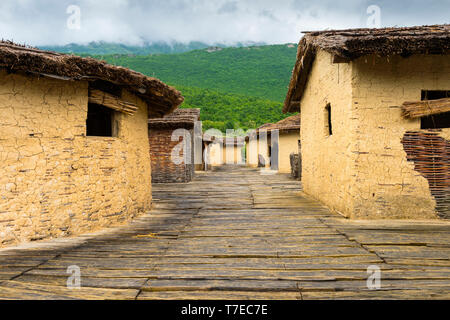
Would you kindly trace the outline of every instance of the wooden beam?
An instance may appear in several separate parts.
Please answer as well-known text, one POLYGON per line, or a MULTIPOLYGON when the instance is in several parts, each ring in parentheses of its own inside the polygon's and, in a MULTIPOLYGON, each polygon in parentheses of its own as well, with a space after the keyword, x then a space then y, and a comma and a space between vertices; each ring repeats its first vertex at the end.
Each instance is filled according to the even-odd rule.
POLYGON ((156 117, 154 118, 161 117, 162 117, 174 111, 174 107, 169 104, 171 103, 165 102, 161 100, 152 99, 148 99, 147 104, 148 108, 148 112, 149 118, 156 117))
POLYGON ((89 102, 91 103, 98 104, 129 115, 133 115, 137 112, 138 108, 135 104, 122 100, 119 98, 107 93, 100 90, 90 90, 89 95, 89 102))
POLYGON ((403 103, 402 108, 402 113, 405 118, 412 118, 412 119, 421 117, 443 113, 450 112, 450 98, 445 98, 443 99, 422 101, 408 102, 403 103))
POLYGON ((291 112, 300 112, 300 101, 292 101, 290 105, 290 108, 291 112), (292 111, 293 110, 295 111, 292 111))
POLYGON ((336 64, 343 63, 347 63, 351 62, 351 59, 341 56, 337 55, 334 55, 333 58, 333 63, 336 64))

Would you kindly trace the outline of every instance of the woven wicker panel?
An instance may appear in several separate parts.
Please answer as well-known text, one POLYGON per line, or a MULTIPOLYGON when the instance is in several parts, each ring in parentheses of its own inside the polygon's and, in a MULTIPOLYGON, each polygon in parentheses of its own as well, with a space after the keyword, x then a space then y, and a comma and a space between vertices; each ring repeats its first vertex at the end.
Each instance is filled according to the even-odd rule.
POLYGON ((407 132, 402 141, 405 150, 407 154, 408 161, 413 161, 415 165, 415 170, 419 172, 428 180, 431 192, 437 203, 436 209, 441 217, 446 219, 450 219, 450 173, 449 169, 450 159, 450 142, 441 137, 437 134, 432 132, 407 132))

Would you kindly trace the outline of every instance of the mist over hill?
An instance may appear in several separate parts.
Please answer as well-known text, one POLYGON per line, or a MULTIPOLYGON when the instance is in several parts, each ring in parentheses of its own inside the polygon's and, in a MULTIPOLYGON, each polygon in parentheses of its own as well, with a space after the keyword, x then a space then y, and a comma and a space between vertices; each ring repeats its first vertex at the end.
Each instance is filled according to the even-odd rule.
POLYGON ((229 45, 218 43, 213 45, 202 42, 195 41, 187 43, 175 42, 162 42, 146 43, 141 46, 135 46, 118 43, 100 42, 92 42, 88 44, 79 44, 73 43, 62 46, 40 46, 40 48, 46 50, 72 54, 104 55, 113 54, 138 55, 161 54, 167 54, 182 53, 194 50, 205 49, 211 47, 218 47, 222 48, 231 47, 243 47, 257 45, 264 45, 264 43, 255 43, 251 42, 241 43, 237 43, 229 45))

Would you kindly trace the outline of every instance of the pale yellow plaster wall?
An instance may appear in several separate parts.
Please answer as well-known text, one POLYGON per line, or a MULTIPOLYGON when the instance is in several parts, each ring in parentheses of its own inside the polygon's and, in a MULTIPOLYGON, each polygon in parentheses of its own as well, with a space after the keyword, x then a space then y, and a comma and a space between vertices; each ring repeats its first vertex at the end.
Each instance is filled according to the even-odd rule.
POLYGON ((213 143, 210 145, 210 149, 209 158, 211 166, 219 166, 223 165, 223 151, 221 143, 219 143, 215 142, 217 143, 213 143))
POLYGON ((259 156, 261 155, 265 158, 266 167, 269 167, 268 147, 270 143, 270 139, 267 133, 261 133, 261 134, 251 138, 247 144, 248 147, 247 152, 247 165, 254 168, 258 167, 259 161, 259 156))
MULTIPOLYGON (((420 131, 420 120, 407 120, 402 117, 400 107, 403 102, 420 100, 422 90, 450 90, 450 60, 447 56, 427 55, 404 58, 398 56, 383 58, 373 56, 361 58, 348 64, 333 64, 331 55, 319 50, 301 103, 302 181, 305 192, 320 200, 332 209, 354 219, 433 219, 438 217, 435 208, 436 203, 431 194, 427 179, 414 169, 414 163, 408 161, 401 141, 407 131, 420 131), (326 131, 327 125, 325 107, 327 103, 331 103, 332 113, 333 136, 327 136, 326 131)), ((450 129, 444 129, 438 134, 442 137, 448 139, 450 129)))
POLYGON ((246 165, 242 155, 243 146, 225 146, 220 143, 212 143, 210 151, 210 160, 212 166, 219 166, 227 164, 231 165, 235 164, 236 165, 246 165))
POLYGON ((9 75, 1 70, 0 78, 0 247, 35 240, 74 235, 124 223, 151 208, 151 178, 147 126, 147 107, 145 103, 127 92, 123 93, 125 99, 138 104, 140 110, 133 116, 118 114, 119 134, 118 138, 85 137, 88 97, 88 82, 72 82, 18 75, 9 75))
MULTIPOLYGON (((291 170, 290 165, 290 153, 298 153, 298 140, 300 139, 299 132, 295 131, 281 131, 278 138, 279 148, 278 158, 279 170, 280 173, 290 173, 291 170)), ((270 167, 270 162, 268 150, 271 143, 271 139, 268 134, 265 137, 263 133, 256 138, 250 139, 247 144, 247 166, 252 167, 258 167, 258 155, 262 155, 266 160, 266 167, 270 167)))
MULTIPOLYGON (((421 101, 421 90, 450 90, 450 56, 416 55, 406 58, 398 56, 381 58, 373 56, 361 58, 353 63, 353 116, 357 121, 356 133, 355 137, 357 142, 355 203, 353 217, 358 218, 403 218, 420 219, 437 218, 434 199, 431 195, 428 182, 420 173, 414 170, 414 163, 406 160, 406 153, 401 142, 406 131, 420 131, 420 120, 406 120, 401 115, 400 105, 406 101, 421 101)), ((443 129, 441 136, 448 139, 450 129, 443 129)))
POLYGON ((237 165, 242 165, 244 164, 243 160, 242 153, 243 146, 235 146, 231 145, 229 146, 225 145, 223 148, 223 162, 224 164, 237 165))
POLYGON ((352 113, 352 70, 350 64, 333 64, 331 55, 323 51, 319 51, 313 65, 309 80, 301 102, 301 130, 300 134, 302 142, 302 184, 306 193, 323 202, 333 210, 338 211, 350 217, 353 208, 353 200, 355 172, 354 167, 356 155, 354 154, 355 146, 355 130, 356 122, 352 113), (327 120, 325 109, 330 102, 332 111, 333 135, 328 136, 326 126, 327 120))
POLYGON ((257 167, 258 165, 258 142, 257 138, 253 136, 254 137, 251 137, 247 143, 247 159, 246 157, 247 166, 252 167, 257 167))
POLYGON ((287 132, 279 132, 279 152, 278 156, 279 172, 282 173, 291 173, 290 156, 293 153, 299 153, 298 142, 300 138, 299 132, 295 131, 289 131, 287 132))
POLYGON ((258 136, 257 148, 257 152, 258 162, 260 154, 264 159, 265 161, 265 166, 266 168, 270 167, 271 159, 270 161, 269 152, 269 147, 271 144, 270 134, 266 132, 261 132, 258 136))

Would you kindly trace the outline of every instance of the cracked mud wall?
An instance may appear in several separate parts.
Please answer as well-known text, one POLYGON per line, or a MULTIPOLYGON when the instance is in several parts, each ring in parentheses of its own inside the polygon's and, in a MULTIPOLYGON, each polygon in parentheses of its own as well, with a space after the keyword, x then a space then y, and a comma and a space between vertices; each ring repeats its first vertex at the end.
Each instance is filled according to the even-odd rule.
MULTIPOLYGON (((400 106, 406 101, 420 101, 422 90, 450 90, 450 60, 448 56, 430 55, 417 55, 406 58, 397 56, 381 58, 373 56, 359 59, 353 63, 353 102, 354 116, 357 120, 356 138, 357 142, 356 179, 354 218, 390 218, 433 219, 438 217, 436 210, 436 202, 431 193, 429 182, 415 167, 414 162, 408 160, 402 141, 407 131, 426 132, 420 129, 420 119, 410 120, 402 118, 400 106)), ((445 138, 449 136, 450 129, 444 129, 438 134, 445 138)))
POLYGON ((302 143, 302 183, 304 192, 326 204, 329 208, 349 217, 353 210, 354 181, 355 177, 354 165, 356 156, 354 152, 355 148, 354 130, 355 122, 351 107, 352 96, 351 79, 352 73, 350 64, 333 64, 332 55, 319 49, 301 102, 301 124, 300 135, 302 143), (331 105, 332 130, 333 134, 329 135, 327 126, 328 118, 326 112, 327 104, 331 105))
MULTIPOLYGON (((416 170, 414 162, 408 161, 402 140, 407 131, 420 131, 420 119, 407 120, 402 117, 400 107, 404 101, 413 101, 421 99, 422 90, 450 90, 450 60, 447 56, 425 55, 406 58, 398 57, 381 58, 373 56, 361 58, 351 63, 333 64, 331 55, 319 49, 301 103, 302 177, 304 192, 321 201, 331 209, 353 219, 437 219, 436 201, 431 192, 429 183, 422 173, 416 170), (331 107, 332 136, 328 133, 327 114, 325 108, 328 103, 331 107)), ((443 129, 436 134, 448 140, 450 129, 443 129)))
POLYGON ((247 166, 253 168, 257 168, 258 166, 258 140, 256 136, 256 135, 251 137, 250 138, 246 143, 247 153, 246 162, 247 166))
POLYGON ((119 134, 118 138, 85 137, 88 99, 88 83, 64 81, 20 75, 12 75, 0 70, 0 247, 35 240, 68 236, 94 231, 102 228, 125 223, 134 217, 150 209, 151 205, 151 175, 147 128, 147 105, 129 92, 123 91, 124 98, 138 104, 140 110, 133 116, 118 114, 119 134))
POLYGON ((279 132, 279 152, 278 156, 279 172, 282 173, 291 173, 290 155, 293 153, 298 153, 299 149, 298 141, 300 138, 299 131, 291 131, 287 132, 279 132))

